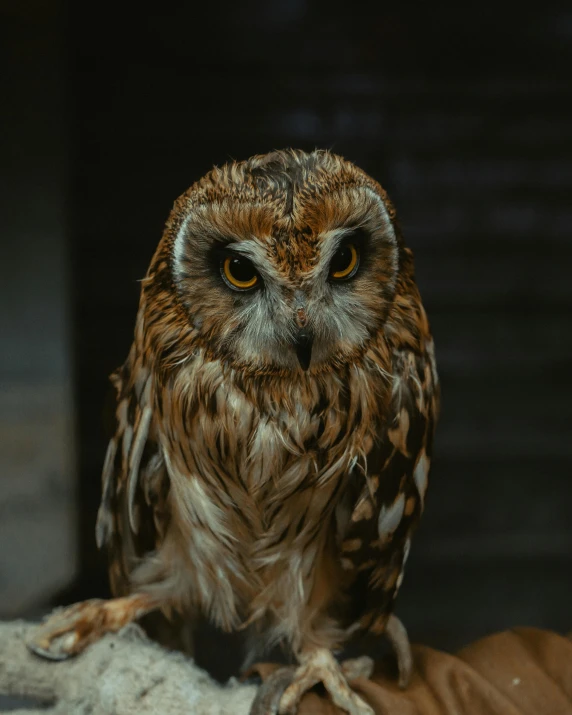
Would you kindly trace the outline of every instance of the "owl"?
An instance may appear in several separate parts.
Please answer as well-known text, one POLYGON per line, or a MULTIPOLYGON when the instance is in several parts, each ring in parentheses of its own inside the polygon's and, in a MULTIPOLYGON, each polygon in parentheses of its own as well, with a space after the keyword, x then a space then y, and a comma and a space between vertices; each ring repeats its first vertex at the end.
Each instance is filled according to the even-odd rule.
POLYGON ((52 615, 38 630, 29 646, 38 654, 57 659, 74 655, 103 634, 158 610, 176 631, 192 633, 193 624, 202 616, 223 630, 249 632, 247 664, 281 643, 297 665, 281 667, 260 689, 251 713, 294 712, 304 692, 321 681, 335 704, 353 715, 373 712, 347 684, 357 674, 369 675, 373 663, 367 656, 339 662, 338 655, 347 643, 385 633, 396 651, 401 686, 407 683, 413 665, 406 630, 393 612, 413 534, 424 507, 439 395, 431 332, 415 281, 412 253, 404 244, 393 206, 383 188, 355 165, 327 151, 284 150, 215 168, 177 199, 142 286, 133 344, 126 362, 111 378, 116 391, 116 429, 104 459, 102 499, 96 526, 97 544, 110 552, 110 580, 115 599, 85 601, 52 615))

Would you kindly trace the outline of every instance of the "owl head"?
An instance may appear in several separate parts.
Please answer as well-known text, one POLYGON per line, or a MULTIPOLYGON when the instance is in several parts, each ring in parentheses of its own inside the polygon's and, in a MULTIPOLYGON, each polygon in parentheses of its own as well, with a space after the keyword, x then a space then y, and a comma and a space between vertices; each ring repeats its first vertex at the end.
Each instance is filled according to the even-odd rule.
POLYGON ((204 350, 209 359, 216 359, 246 373, 299 375, 327 370, 360 359, 372 337, 382 328, 396 289, 402 246, 395 229, 393 209, 382 187, 356 166, 326 151, 285 150, 259 156, 213 169, 177 200, 146 280, 147 291, 154 291, 151 320, 161 320, 170 327, 163 333, 165 354, 176 352, 176 360, 185 360, 185 351, 204 350))

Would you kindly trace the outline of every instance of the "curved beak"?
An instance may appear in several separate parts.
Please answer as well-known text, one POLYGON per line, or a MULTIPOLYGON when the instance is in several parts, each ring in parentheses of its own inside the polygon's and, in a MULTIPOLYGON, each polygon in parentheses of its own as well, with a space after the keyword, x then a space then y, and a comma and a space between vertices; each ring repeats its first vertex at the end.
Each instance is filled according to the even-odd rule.
POLYGON ((300 329, 295 339, 294 344, 295 349, 298 360, 301 367, 304 371, 308 370, 311 360, 313 337, 311 333, 306 329, 300 329))

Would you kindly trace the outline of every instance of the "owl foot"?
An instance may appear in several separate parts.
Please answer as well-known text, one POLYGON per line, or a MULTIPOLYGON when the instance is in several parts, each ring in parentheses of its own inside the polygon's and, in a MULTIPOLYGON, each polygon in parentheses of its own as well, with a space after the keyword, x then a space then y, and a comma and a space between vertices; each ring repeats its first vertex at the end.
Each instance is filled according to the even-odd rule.
POLYGON ((340 666, 329 650, 321 648, 303 654, 300 658, 300 667, 290 666, 278 669, 261 686, 250 710, 250 715, 294 715, 297 711, 302 696, 316 684, 322 683, 335 705, 351 715, 373 715, 373 710, 348 686, 348 680, 362 676, 369 677, 373 670, 373 661, 366 657, 349 660, 340 666))
POLYGON ((403 689, 407 688, 411 679, 413 668, 413 660, 410 643, 406 629, 398 617, 391 613, 387 622, 385 633, 394 650, 397 660, 399 676, 398 683, 399 687, 403 689))
POLYGON ((109 600, 93 599, 78 603, 53 613, 36 629, 27 645, 32 652, 47 659, 59 661, 67 659, 83 651, 87 645, 96 641, 108 632, 116 632, 124 626, 158 607, 156 601, 146 594, 136 594, 131 596, 109 600))

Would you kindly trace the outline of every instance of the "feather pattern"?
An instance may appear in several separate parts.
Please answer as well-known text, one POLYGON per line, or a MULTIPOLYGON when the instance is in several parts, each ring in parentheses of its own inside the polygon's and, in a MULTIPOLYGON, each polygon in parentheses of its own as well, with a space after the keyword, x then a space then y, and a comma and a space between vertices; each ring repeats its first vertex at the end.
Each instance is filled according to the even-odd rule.
POLYGON ((117 395, 116 432, 110 442, 103 469, 103 491, 96 531, 98 544, 109 548, 111 581, 115 593, 150 593, 169 612, 176 611, 191 624, 200 612, 226 631, 255 627, 264 646, 284 640, 296 654, 313 647, 339 648, 355 630, 380 634, 386 628, 402 578, 412 536, 423 510, 440 394, 428 321, 415 284, 412 253, 404 245, 392 204, 378 183, 348 162, 326 152, 291 152, 277 152, 213 170, 177 201, 144 281, 133 346, 125 365, 112 376, 117 395), (265 288, 245 294, 227 289, 218 273, 217 256, 229 250, 250 260, 265 288), (328 278, 330 262, 350 236, 356 239, 362 260, 356 278, 336 288, 328 278), (314 340, 309 370, 301 370, 293 345, 300 315, 307 316, 314 340))

